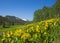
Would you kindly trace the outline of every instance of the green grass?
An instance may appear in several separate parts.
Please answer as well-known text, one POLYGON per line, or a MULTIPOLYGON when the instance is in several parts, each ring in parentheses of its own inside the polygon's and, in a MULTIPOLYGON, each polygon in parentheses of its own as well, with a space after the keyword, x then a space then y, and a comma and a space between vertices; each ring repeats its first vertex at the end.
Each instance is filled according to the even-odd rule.
MULTIPOLYGON (((21 29, 22 31, 24 31, 24 34, 26 32, 26 28, 28 30, 28 29, 32 29, 30 27, 32 27, 33 26, 34 27, 34 30, 37 26, 40 26, 40 25, 38 25, 38 23, 36 24, 35 23, 33 25, 30 24, 30 25, 28 25, 29 28, 27 28, 27 25, 15 25, 8 28, 4 28, 2 26, 0 26, 0 32, 12 31, 13 32, 13 31, 16 31, 17 32, 16 29, 21 29), (36 27, 35 26, 36 26, 36 27)), ((60 21, 58 22, 57 23, 54 21, 54 23, 56 23, 56 25, 54 25, 54 27, 52 28, 53 24, 49 25, 51 28, 46 28, 49 29, 48 31, 46 30, 47 33, 49 31, 51 33, 51 32, 53 33, 53 34, 49 34, 51 36, 54 34, 57 36, 54 38, 55 41, 54 41, 54 43, 60 43, 60 36, 59 37, 60 33, 58 32, 58 30, 60 30, 60 26, 59 26, 60 25, 60 21), (52 29, 54 29, 55 30, 55 32, 52 32, 52 29), (57 31, 57 34, 54 33, 57 31), (55 26, 58 26, 58 27, 55 27, 55 26), (57 25, 57 23, 59 24, 57 25), (49 30, 51 30, 51 31, 49 31, 49 30), (51 26, 52 25, 52 26, 51 26)), ((21 40, 17 40, 17 43, 21 43, 24 41, 21 42, 21 40)), ((37 41, 37 43, 42 40, 39 39, 39 38, 36 38, 39 39, 39 41, 37 41)), ((41 25, 41 27, 44 27, 41 25)), ((31 32, 30 33, 28 32, 29 35, 31 32)), ((42 39, 44 38, 44 35, 42 39)), ((19 38, 19 37, 16 37, 16 38, 19 38)), ((34 32, 36 32, 35 30, 34 32)), ((46 35, 45 37, 47 37, 46 35)), ((13 37, 14 39, 15 37, 13 37)), ((50 23, 52 23, 50 22, 50 23)), ((39 29, 37 28, 37 29, 39 29)), ((29 30, 29 31, 31 31, 29 30)), ((40 34, 38 33, 40 35, 40 34)), ((54 36, 52 38, 54 37, 54 36)), ((49 40, 47 39, 47 40, 49 40)), ((40 22, 39 23, 40 23, 40 22)), ((41 23, 42 23, 42 22, 41 23)), ((44 23, 44 22, 43 22, 44 23)), ((46 24, 45 24, 46 25, 46 24)), ((42 29, 42 28, 41 28, 42 29)), ((45 31, 44 31, 45 32, 45 31)), ((43 33, 42 33, 43 34, 43 33)), ((34 38, 34 37, 33 37, 34 38)), ((46 38, 45 38, 46 39, 46 38)))
POLYGON ((0 32, 11 31, 15 31, 13 30, 18 29, 18 27, 22 26, 20 25, 13 25, 15 26, 11 26, 8 28, 2 28, 4 27, 0 26, 0 32))

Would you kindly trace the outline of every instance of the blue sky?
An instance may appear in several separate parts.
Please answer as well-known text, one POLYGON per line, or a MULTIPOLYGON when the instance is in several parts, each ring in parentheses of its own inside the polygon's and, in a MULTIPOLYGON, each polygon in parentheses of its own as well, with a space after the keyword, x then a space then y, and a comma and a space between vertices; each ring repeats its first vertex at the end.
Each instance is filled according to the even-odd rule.
POLYGON ((53 5, 55 5, 53 4, 57 1, 55 0, 0 0, 0 15, 4 16, 7 15, 15 16, 23 19, 33 20, 34 11, 40 9, 44 7, 42 6, 46 6, 51 7, 53 5))

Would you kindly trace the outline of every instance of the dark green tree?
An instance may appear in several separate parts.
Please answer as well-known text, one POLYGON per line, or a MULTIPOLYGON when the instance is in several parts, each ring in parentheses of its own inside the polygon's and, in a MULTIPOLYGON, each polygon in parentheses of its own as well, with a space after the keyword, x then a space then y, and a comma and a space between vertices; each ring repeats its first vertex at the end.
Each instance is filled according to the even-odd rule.
POLYGON ((60 0, 57 0, 57 1, 54 6, 53 8, 55 8, 56 14, 59 18, 60 16, 60 0))
POLYGON ((47 10, 50 10, 46 7, 43 7, 43 9, 40 9, 34 12, 34 20, 35 22, 47 19, 48 17, 49 19, 49 11, 47 10))

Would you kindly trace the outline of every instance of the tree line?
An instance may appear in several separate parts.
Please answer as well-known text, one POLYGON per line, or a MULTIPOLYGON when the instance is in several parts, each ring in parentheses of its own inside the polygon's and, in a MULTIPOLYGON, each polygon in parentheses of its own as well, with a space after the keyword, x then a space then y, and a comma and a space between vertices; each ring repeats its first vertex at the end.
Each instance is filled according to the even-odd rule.
POLYGON ((56 3, 51 7, 44 6, 42 9, 39 9, 34 12, 34 16, 33 21, 36 22, 43 20, 49 19, 52 18, 60 17, 60 0, 56 0, 56 3))

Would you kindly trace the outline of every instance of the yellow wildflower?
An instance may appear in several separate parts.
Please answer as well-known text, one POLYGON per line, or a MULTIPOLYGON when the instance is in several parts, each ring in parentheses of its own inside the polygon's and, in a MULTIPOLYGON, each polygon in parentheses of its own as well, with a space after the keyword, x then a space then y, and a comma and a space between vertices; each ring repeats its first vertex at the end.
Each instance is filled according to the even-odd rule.
POLYGON ((14 32, 14 36, 21 36, 22 32, 22 31, 23 30, 19 29, 14 32))
POLYGON ((10 32, 11 36, 13 34, 11 30, 10 32))
POLYGON ((11 34, 7 33, 7 37, 10 37, 10 35, 11 34))
POLYGON ((39 34, 40 30, 38 24, 36 27, 36 32, 38 32, 39 34))
POLYGON ((48 33, 44 32, 44 36, 45 35, 48 33))
POLYGON ((48 23, 46 21, 44 28, 46 30, 48 26, 48 23))
POLYGON ((1 41, 3 41, 7 38, 2 38, 1 41))
POLYGON ((26 39, 31 37, 29 33, 25 33, 20 37, 25 40, 26 39))

